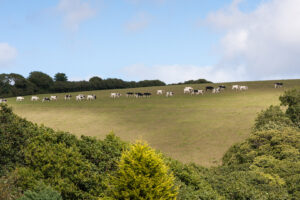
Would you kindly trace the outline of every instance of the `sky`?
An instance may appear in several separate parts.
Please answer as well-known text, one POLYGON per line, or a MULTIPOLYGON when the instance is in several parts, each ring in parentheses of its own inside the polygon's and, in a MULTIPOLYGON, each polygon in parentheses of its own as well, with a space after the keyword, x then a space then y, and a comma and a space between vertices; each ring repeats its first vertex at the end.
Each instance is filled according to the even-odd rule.
POLYGON ((70 80, 87 80, 94 75, 103 78, 120 78, 127 81, 136 81, 148 79, 159 79, 168 83, 173 83, 202 78, 216 82, 283 79, 289 79, 300 78, 300 0, 42 0, 0 0, 0 73, 17 73, 27 77, 31 71, 41 71, 53 76, 58 72, 66 73, 70 80))

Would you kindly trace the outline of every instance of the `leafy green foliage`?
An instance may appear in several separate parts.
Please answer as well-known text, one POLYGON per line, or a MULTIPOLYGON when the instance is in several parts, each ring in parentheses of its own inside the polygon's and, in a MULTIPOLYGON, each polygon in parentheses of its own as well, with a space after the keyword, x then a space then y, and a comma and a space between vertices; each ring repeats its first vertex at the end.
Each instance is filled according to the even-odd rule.
POLYGON ((289 90, 285 92, 284 95, 280 96, 281 105, 288 106, 288 107, 286 111, 286 115, 292 120, 294 124, 300 128, 300 90, 289 90))
POLYGON ((34 71, 35 72, 31 72, 28 78, 29 81, 36 85, 39 89, 39 90, 44 91, 42 90, 47 90, 51 87, 53 83, 53 79, 48 75, 42 72, 34 71))
POLYGON ((41 182, 32 190, 27 190, 22 197, 17 200, 62 200, 62 198, 60 194, 56 191, 54 190, 49 186, 47 186, 41 182))
POLYGON ((54 77, 54 81, 55 81, 58 82, 56 81, 66 82, 68 79, 65 73, 56 73, 54 77))
POLYGON ((134 200, 143 199, 176 199, 177 189, 174 185, 174 178, 165 164, 160 154, 158 154, 145 143, 138 142, 138 143, 132 145, 130 150, 123 152, 119 165, 119 167, 115 175, 112 179, 111 192, 111 196, 116 199, 130 199, 134 200))

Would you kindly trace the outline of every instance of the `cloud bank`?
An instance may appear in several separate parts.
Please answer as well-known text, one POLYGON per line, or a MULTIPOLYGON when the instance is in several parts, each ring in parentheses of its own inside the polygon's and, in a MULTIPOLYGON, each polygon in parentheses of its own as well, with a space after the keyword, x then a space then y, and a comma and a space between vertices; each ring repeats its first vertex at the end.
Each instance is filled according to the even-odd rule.
POLYGON ((15 48, 11 46, 7 43, 0 43, 0 67, 4 67, 8 65, 15 59, 17 55, 17 52, 16 48, 15 48))
POLYGON ((242 0, 235 0, 228 7, 218 11, 210 13, 205 20, 209 26, 225 33, 224 37, 222 37, 220 46, 223 57, 219 64, 232 68, 236 65, 245 67, 247 75, 252 79, 261 79, 284 78, 289 77, 291 78, 300 77, 300 24, 300 0, 273 0, 262 3, 253 11, 248 13, 240 11, 239 6, 242 0))
POLYGON ((69 29, 73 31, 77 31, 78 30, 81 23, 88 19, 93 17, 96 13, 97 12, 93 9, 92 9, 89 3, 79 0, 60 0, 59 5, 58 3, 57 9, 63 16, 64 21, 64 25, 69 29))

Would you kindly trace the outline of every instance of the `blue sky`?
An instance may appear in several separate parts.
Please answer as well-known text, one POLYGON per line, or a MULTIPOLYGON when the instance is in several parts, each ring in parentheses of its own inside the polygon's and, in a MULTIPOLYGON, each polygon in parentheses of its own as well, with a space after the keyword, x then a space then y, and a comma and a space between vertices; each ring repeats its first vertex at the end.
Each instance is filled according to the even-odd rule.
POLYGON ((71 80, 83 80, 95 75, 105 78, 114 77, 126 80, 160 79, 169 83, 183 81, 189 79, 205 78, 217 82, 228 81, 293 78, 300 78, 299 59, 300 29, 299 20, 290 20, 298 18, 300 5, 298 0, 199 0, 42 0, 0 0, 0 73, 18 73, 27 77, 31 71, 42 71, 52 76, 58 72, 65 72, 71 80))

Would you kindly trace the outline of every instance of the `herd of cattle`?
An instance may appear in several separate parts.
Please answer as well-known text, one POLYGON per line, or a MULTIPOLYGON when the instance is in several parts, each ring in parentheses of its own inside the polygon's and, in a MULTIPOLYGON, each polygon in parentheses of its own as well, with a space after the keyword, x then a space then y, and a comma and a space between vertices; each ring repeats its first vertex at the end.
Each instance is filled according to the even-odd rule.
MULTIPOLYGON (((205 86, 205 90, 199 89, 194 89, 191 87, 185 87, 183 91, 184 94, 197 95, 201 94, 202 96, 205 92, 218 93, 226 89, 226 85, 221 85, 217 87, 209 86, 205 86)), ((133 97, 137 98, 144 97, 150 97, 152 94, 148 92, 144 93, 139 92, 133 93, 135 92, 127 92, 125 97, 133 97)), ((82 94, 78 94, 80 95, 75 96, 76 101, 89 100, 96 100, 96 95, 94 94, 88 95, 86 96, 82 94)), ((174 96, 175 93, 171 91, 157 90, 156 93, 158 95, 164 95, 164 93, 166 97, 170 97, 174 96)), ((248 86, 240 85, 232 85, 231 89, 237 91, 241 91, 248 90, 248 86)), ((56 101, 58 98, 58 96, 52 96, 48 97, 43 97, 41 101, 43 102, 48 101, 56 101)), ((110 97, 115 99, 120 97, 123 95, 120 93, 112 93, 111 92, 110 97)), ((38 101, 41 99, 37 96, 32 96, 30 101, 38 101)), ((65 100, 69 100, 73 97, 72 96, 71 94, 66 94, 64 97, 65 100)), ((281 88, 283 85, 283 83, 275 83, 274 86, 276 88, 281 88)), ((25 97, 19 96, 17 98, 16 96, 16 101, 23 101, 25 97)), ((0 98, 0 103, 6 103, 7 101, 6 99, 2 98, 0 98)))

